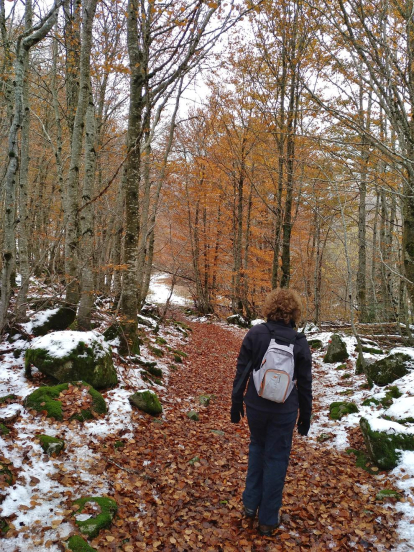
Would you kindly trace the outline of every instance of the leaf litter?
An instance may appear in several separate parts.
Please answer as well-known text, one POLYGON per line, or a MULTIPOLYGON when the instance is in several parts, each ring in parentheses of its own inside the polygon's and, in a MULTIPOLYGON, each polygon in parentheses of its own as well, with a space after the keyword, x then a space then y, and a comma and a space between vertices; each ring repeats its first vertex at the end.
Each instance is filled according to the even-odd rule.
MULTIPOLYGON (((192 340, 186 345, 180 345, 188 356, 180 367, 169 374, 168 391, 155 386, 164 406, 163 418, 153 418, 127 406, 128 385, 104 394, 110 410, 109 417, 81 424, 76 421, 58 423, 23 411, 17 424, 19 435, 17 444, 7 441, 1 461, 10 466, 14 479, 13 487, 1 505, 12 527, 1 545, 2 550, 60 550, 64 541, 75 532, 73 501, 81 496, 110 496, 116 500, 119 510, 110 529, 102 531, 90 544, 98 550, 226 551, 379 550, 395 550, 399 541, 396 527, 402 515, 393 506, 393 499, 379 501, 375 498, 382 489, 395 487, 395 481, 385 473, 369 473, 355 466, 355 457, 332 447, 332 440, 323 441, 301 438, 296 433, 285 487, 281 526, 272 538, 259 536, 255 527, 243 518, 241 498, 248 461, 248 427, 245 419, 238 426, 229 422, 230 397, 237 355, 244 332, 215 324, 192 323, 192 340), (67 444, 65 455, 59 458, 47 458, 32 437, 42 431, 64 438, 67 444), (199 412, 199 421, 191 421, 186 415, 191 409, 199 412), (198 399, 203 395, 213 396, 208 406, 203 406, 198 399)), ((65 418, 71 417, 73 404, 90 399, 78 388, 71 388, 63 395, 65 418)), ((357 449, 364 447, 357 429, 349 428, 347 432, 348 442, 357 449)), ((10 390, 24 396, 33 389, 21 381, 21 385, 9 385, 10 390)), ((316 419, 324 407, 318 399, 314 402, 316 419)), ((12 369, 19 380, 21 367, 15 362, 12 369)))

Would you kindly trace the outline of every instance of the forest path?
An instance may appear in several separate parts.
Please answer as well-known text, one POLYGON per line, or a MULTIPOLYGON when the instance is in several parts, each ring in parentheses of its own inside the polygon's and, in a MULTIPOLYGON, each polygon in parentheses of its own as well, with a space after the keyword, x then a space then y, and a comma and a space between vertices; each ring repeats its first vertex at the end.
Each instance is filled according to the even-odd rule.
MULTIPOLYGON (((104 532, 92 543, 99 550, 219 551, 390 550, 396 545, 395 526, 398 518, 393 509, 375 501, 376 493, 387 486, 386 481, 355 467, 355 458, 308 439, 295 435, 284 495, 281 526, 272 538, 260 537, 257 532, 243 517, 241 498, 247 466, 248 430, 246 419, 237 425, 230 424, 229 415, 231 390, 237 356, 243 333, 214 324, 192 323, 193 332, 185 349, 188 356, 184 364, 171 375, 167 391, 163 399, 165 422, 134 412, 137 422, 134 438, 113 453, 106 470, 112 481, 115 497, 121 509, 110 532, 104 532), (216 395, 208 407, 200 406, 197 398, 203 394, 216 395), (199 411, 199 421, 191 421, 186 414, 192 409, 199 411)), ((109 456, 108 449, 101 452, 109 456)))

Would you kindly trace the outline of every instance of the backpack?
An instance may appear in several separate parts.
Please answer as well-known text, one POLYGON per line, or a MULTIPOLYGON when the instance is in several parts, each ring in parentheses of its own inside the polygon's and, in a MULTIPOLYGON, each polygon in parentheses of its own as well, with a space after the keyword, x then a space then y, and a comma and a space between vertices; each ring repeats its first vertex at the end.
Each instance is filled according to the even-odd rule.
POLYGON ((253 379, 258 395, 263 398, 279 403, 283 403, 289 396, 295 384, 294 375, 294 357, 293 353, 296 336, 290 341, 278 337, 278 340, 288 343, 288 345, 281 345, 275 342, 274 332, 268 328, 272 336, 270 343, 263 358, 259 369, 253 372, 253 379))

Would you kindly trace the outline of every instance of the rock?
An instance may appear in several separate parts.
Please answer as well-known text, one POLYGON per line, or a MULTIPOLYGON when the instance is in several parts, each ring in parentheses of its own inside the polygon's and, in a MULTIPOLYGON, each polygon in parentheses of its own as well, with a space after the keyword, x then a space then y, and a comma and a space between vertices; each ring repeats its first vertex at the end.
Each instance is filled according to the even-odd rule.
POLYGON ((388 489, 383 489, 376 494, 376 500, 383 501, 384 499, 391 498, 396 499, 398 502, 401 498, 401 494, 394 490, 388 489))
POLYGON ((0 535, 2 536, 6 534, 10 528, 6 519, 2 518, 0 518, 0 535))
POLYGON ((248 328, 250 324, 249 323, 244 317, 239 314, 235 314, 230 316, 226 319, 228 323, 228 324, 235 325, 236 325, 242 328, 248 328))
POLYGON ((31 365, 37 367, 41 372, 54 378, 59 382, 85 381, 97 389, 112 387, 118 383, 117 375, 113 364, 111 348, 105 341, 102 335, 94 331, 83 332, 71 331, 63 331, 53 333, 34 339, 25 354, 25 365, 27 377, 31 377, 31 365))
POLYGON ((383 354, 383 352, 381 349, 373 347, 362 346, 362 351, 371 354, 383 354))
POLYGON ((352 402, 343 401, 341 402, 335 402, 331 403, 330 408, 330 418, 334 420, 340 420, 344 416, 349 414, 358 412, 358 408, 356 404, 352 402))
POLYGON ((49 310, 37 313, 32 322, 32 333, 36 336, 44 336, 51 330, 59 331, 67 329, 74 321, 76 317, 76 310, 70 307, 64 306, 59 308, 49 310))
POLYGON ((118 324, 113 324, 107 328, 103 333, 103 335, 106 341, 112 341, 117 338, 119 338, 122 334, 122 329, 120 325, 118 324))
POLYGON ((199 421, 199 413, 193 410, 187 412, 187 417, 191 420, 195 421, 199 421))
POLYGON ((349 356, 346 346, 344 342, 338 334, 332 334, 330 342, 328 346, 327 352, 323 360, 325 363, 329 363, 344 362, 349 356))
MULTIPOLYGON (((47 416, 51 417, 57 420, 64 420, 64 412, 62 406, 62 402, 65 396, 60 394, 70 389, 70 387, 86 388, 91 398, 90 406, 86 409, 82 408, 82 405, 79 406, 79 410, 70 415, 67 419, 75 419, 82 421, 94 418, 98 415, 106 413, 107 409, 105 401, 101 394, 85 382, 74 382, 70 383, 65 383, 55 386, 45 386, 37 389, 25 398, 24 402, 26 407, 41 412, 46 412, 47 416)), ((70 406, 73 410, 73 405, 70 406)))
POLYGON ((9 404, 17 401, 18 399, 18 397, 16 395, 12 394, 8 394, 8 395, 1 397, 0 398, 0 405, 7 404, 9 404))
POLYGON ((145 316, 154 318, 156 320, 160 318, 160 311, 158 306, 154 304, 144 303, 144 304, 141 309, 140 313, 145 316))
POLYGON ((46 435, 39 435, 38 437, 41 446, 44 452, 50 456, 54 455, 57 456, 62 452, 65 447, 65 440, 46 435))
POLYGON ((95 548, 91 547, 83 538, 78 535, 73 535, 68 539, 67 544, 68 549, 72 551, 73 552, 97 552, 95 548))
POLYGON ((414 397, 410 396, 401 398, 389 407, 384 413, 384 417, 386 416, 394 421, 404 424, 409 423, 414 423, 414 397))
POLYGON ((203 394, 198 397, 198 401, 201 406, 205 406, 205 407, 209 406, 210 403, 213 398, 214 400, 215 396, 213 395, 207 394, 203 394))
POLYGON ((23 410, 21 404, 7 404, 0 407, 0 422, 5 423, 11 423, 15 421, 20 415, 23 410))
POLYGON ((399 352, 390 354, 390 355, 367 366, 365 370, 368 380, 380 386, 385 386, 404 376, 409 373, 412 368, 413 358, 409 355, 399 352))
POLYGON ((212 433, 218 436, 224 436, 225 434, 225 432, 221 430, 217 430, 213 429, 212 431, 211 429, 211 433, 212 433))
POLYGON ((76 519, 75 522, 81 532, 89 538, 95 538, 102 529, 108 528, 111 526, 113 518, 117 511, 117 503, 112 499, 108 497, 85 497, 74 501, 74 505, 78 505, 79 509, 74 514, 75 518, 79 518, 87 504, 88 514, 92 510, 97 514, 92 516, 85 520, 76 519))
POLYGON ((8 466, 3 463, 0 463, 0 488, 5 485, 9 486, 12 485, 13 481, 13 474, 9 468, 8 467, 8 466))
POLYGON ((368 419, 363 417, 360 420, 360 426, 368 452, 373 461, 379 468, 387 470, 395 468, 399 462, 401 451, 405 450, 414 451, 414 435, 412 430, 398 423, 385 420, 378 418, 372 418, 368 419))
POLYGON ((0 435, 6 436, 10 434, 10 429, 2 423, 0 423, 0 435))
POLYGON ((309 339, 307 340, 309 345, 312 349, 321 349, 323 346, 323 344, 321 340, 317 339, 309 339))
POLYGON ((153 318, 145 316, 139 315, 137 315, 137 319, 138 323, 147 327, 154 330, 156 332, 157 332, 159 328, 158 324, 153 318))
POLYGON ((138 391, 132 395, 128 398, 129 402, 134 406, 147 413, 153 416, 159 416, 162 412, 162 406, 156 394, 149 390, 144 390, 142 391, 138 391))

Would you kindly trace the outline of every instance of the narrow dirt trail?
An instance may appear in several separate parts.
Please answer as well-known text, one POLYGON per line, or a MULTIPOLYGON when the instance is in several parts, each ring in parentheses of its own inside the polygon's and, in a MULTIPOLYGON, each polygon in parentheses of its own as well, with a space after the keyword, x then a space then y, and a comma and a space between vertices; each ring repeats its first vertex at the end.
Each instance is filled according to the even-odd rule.
POLYGON ((272 538, 260 537, 257 532, 241 515, 241 498, 247 466, 248 432, 246 419, 237 425, 231 424, 229 418, 230 396, 236 361, 242 335, 217 325, 194 323, 192 335, 185 349, 188 357, 183 365, 171 375, 167 393, 163 398, 166 421, 162 421, 134 412, 136 423, 135 435, 120 448, 108 447, 100 452, 111 460, 104 467, 112 482, 115 497, 119 505, 119 516, 110 532, 103 532, 92 544, 99 550, 124 550, 130 552, 137 550, 189 551, 302 551, 391 550, 396 544, 394 511, 375 501, 375 495, 386 484, 355 466, 354 459, 313 441, 295 436, 284 496, 282 525, 272 538), (203 394, 216 395, 208 407, 200 406, 197 398, 203 394), (193 409, 199 411, 199 421, 191 421, 186 414, 193 409))

